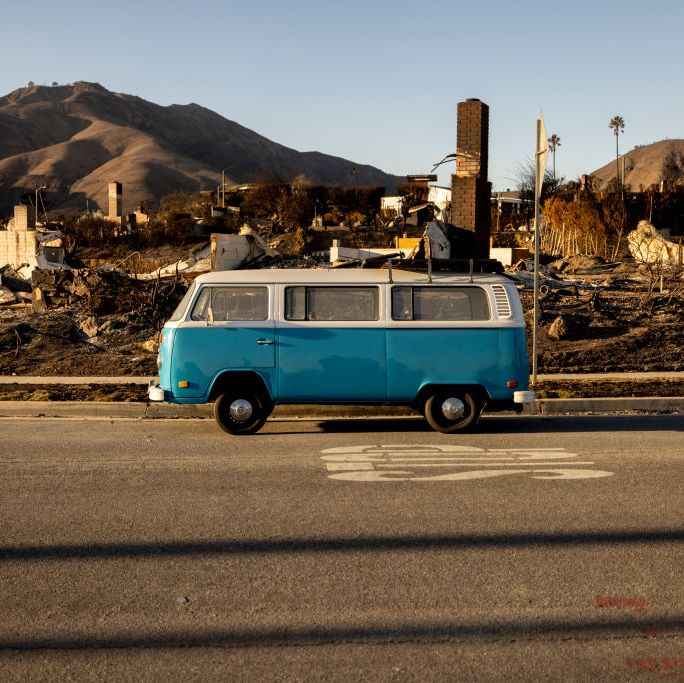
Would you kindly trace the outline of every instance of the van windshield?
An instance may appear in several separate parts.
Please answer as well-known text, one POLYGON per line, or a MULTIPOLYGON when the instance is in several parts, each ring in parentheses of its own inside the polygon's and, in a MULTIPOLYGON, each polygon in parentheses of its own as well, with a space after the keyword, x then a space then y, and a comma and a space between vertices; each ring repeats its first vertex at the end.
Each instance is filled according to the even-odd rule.
POLYGON ((197 288, 196 284, 197 283, 193 282, 171 316, 168 320, 172 322, 181 320, 185 311, 197 288))

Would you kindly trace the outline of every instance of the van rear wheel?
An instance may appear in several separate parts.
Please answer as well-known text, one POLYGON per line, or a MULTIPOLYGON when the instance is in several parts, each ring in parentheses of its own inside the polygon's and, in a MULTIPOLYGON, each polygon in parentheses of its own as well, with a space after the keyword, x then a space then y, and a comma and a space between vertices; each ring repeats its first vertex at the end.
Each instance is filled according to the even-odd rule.
POLYGON ((476 426, 482 410, 482 406, 472 393, 444 390, 433 394, 426 400, 424 414, 429 424, 434 430, 443 433, 455 433, 469 430, 476 426))
POLYGON ((268 412, 259 396, 253 392, 236 390, 221 394, 216 400, 214 406, 214 416, 221 429, 233 435, 246 435, 255 433, 261 429, 268 417, 268 412))

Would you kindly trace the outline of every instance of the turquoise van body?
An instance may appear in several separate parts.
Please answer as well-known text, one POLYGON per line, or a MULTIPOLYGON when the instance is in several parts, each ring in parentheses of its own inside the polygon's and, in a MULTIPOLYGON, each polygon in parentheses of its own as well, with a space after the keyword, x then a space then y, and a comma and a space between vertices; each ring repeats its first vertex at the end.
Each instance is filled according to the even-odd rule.
POLYGON ((212 402, 227 393, 234 397, 245 383, 260 405, 258 412, 269 413, 277 403, 410 405, 424 411, 424 401, 437 392, 451 392, 461 404, 463 392, 472 398, 477 417, 482 410, 514 409, 534 399, 528 388, 529 372, 524 320, 515 284, 501 275, 426 274, 399 270, 356 270, 291 269, 218 272, 199 276, 163 330, 159 353, 159 383, 149 389, 150 399, 183 404, 212 402))

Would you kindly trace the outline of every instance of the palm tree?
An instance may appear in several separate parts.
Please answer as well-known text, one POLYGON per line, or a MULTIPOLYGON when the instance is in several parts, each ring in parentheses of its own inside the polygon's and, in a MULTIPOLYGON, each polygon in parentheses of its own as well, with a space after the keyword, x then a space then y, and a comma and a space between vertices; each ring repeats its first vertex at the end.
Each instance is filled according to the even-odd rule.
POLYGON ((618 187, 621 187, 619 170, 619 133, 624 132, 625 124, 624 119, 620 116, 616 115, 610 120, 609 126, 613 131, 616 138, 616 183, 618 187))
POLYGON ((555 160, 557 147, 561 146, 561 139, 558 135, 554 133, 548 138, 549 148, 552 154, 553 172, 553 176, 554 182, 556 179, 556 165, 555 160))

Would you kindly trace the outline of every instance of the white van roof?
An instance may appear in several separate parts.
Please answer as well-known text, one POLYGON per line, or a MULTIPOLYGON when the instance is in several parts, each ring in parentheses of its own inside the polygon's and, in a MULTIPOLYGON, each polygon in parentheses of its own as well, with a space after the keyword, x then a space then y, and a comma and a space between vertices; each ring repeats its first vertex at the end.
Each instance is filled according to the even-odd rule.
MULTIPOLYGON (((198 276, 195 281, 198 285, 205 284, 305 284, 383 284, 389 281, 389 269, 333 268, 301 268, 299 269, 262 269, 217 271, 198 276)), ((419 272, 393 267, 392 272, 393 283, 418 284, 428 284, 429 280, 427 272, 419 272)), ((470 284, 471 276, 467 273, 457 273, 441 271, 432 271, 432 284, 470 284)), ((510 278, 497 274, 487 274, 475 273, 472 277, 473 282, 479 284, 511 284, 510 278)))

